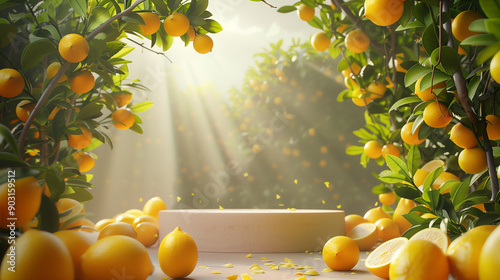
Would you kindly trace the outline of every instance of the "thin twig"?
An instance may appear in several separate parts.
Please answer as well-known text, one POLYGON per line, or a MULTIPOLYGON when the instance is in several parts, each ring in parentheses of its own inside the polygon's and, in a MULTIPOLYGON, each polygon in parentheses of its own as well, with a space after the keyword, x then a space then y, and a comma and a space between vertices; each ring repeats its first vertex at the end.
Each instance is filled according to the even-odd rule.
POLYGON ((262 0, 260 1, 266 4, 270 7, 272 8, 276 8, 277 7, 270 4, 266 1, 264 0, 262 0))
POLYGON ((163 56, 171 63, 173 63, 171 59, 163 52, 155 51, 152 49, 145 46, 144 43, 140 43, 130 38, 126 37, 126 39, 138 45, 144 49, 158 55, 163 56))

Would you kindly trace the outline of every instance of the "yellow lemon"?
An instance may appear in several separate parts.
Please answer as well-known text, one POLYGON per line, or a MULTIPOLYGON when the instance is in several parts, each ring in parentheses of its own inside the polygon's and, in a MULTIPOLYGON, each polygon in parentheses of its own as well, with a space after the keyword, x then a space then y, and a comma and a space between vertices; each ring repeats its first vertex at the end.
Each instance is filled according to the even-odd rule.
POLYGON ((177 226, 173 231, 164 237, 158 249, 158 256, 159 264, 163 272, 168 276, 172 278, 183 278, 189 275, 193 271, 196 266, 198 258, 198 252, 196 244, 192 237, 188 234, 184 232, 177 226))
POLYGON ((127 276, 127 279, 144 280, 153 272, 154 268, 147 250, 140 242, 135 239, 128 236, 116 235, 106 237, 99 240, 90 246, 81 257, 81 262, 83 274, 85 280, 92 280, 115 279, 119 277, 127 276))
POLYGON ((328 267, 334 270, 338 270, 343 271, 352 269, 358 262, 360 253, 359 249, 354 241, 350 238, 346 236, 336 236, 328 240, 325 244, 322 251, 322 256, 325 263, 328 267))

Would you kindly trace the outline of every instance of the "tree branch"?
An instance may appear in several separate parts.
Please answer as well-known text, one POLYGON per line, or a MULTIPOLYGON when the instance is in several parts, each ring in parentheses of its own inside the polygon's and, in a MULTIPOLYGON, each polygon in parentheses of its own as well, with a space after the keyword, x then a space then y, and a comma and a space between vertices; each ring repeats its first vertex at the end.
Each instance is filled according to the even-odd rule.
MULTIPOLYGON (((477 126, 478 120, 477 114, 473 111, 470 102, 468 95, 468 90, 466 86, 466 82, 462 72, 460 66, 458 66, 456 71, 453 75, 453 79, 457 90, 457 94, 461 104, 463 107, 469 119, 473 126, 477 126)), ((444 24, 444 28, 449 34, 448 46, 454 48, 454 42, 452 36, 451 21, 446 21, 444 24)), ((450 9, 450 0, 443 0, 443 12, 449 13, 450 9)))

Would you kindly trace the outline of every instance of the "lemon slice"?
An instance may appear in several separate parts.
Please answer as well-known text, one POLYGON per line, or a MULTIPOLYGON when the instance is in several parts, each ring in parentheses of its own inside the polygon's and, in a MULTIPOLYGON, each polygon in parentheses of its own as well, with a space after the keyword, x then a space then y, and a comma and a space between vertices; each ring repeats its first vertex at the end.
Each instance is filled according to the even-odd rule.
POLYGON ((437 228, 427 228, 418 232, 411 237, 410 240, 425 240, 430 241, 437 245, 445 254, 447 250, 450 243, 450 239, 446 233, 441 230, 437 228))
POLYGON ((372 223, 361 223, 353 228, 352 230, 347 233, 347 236, 351 238, 358 246, 360 250, 364 251, 369 250, 377 243, 378 239, 378 230, 376 225, 372 223))
POLYGON ((373 274, 381 278, 389 279, 389 268, 393 257, 399 248, 403 247, 409 240, 403 237, 398 237, 389 240, 383 243, 370 253, 365 262, 366 268, 373 274))
POLYGON ((446 167, 445 162, 442 160, 438 159, 434 159, 425 164, 421 169, 425 170, 426 171, 431 172, 437 168, 441 166, 446 167))

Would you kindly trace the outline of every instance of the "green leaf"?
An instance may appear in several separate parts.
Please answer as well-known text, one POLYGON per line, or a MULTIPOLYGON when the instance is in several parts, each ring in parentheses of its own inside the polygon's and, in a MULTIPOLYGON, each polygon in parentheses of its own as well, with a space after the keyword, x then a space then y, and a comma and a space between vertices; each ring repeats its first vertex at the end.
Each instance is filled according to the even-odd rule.
POLYGON ((92 102, 82 107, 78 115, 80 119, 93 119, 102 116, 102 112, 101 111, 103 107, 103 104, 101 104, 94 102, 92 102))
POLYGON ((418 145, 412 145, 407 155, 407 163, 410 174, 415 175, 415 174, 419 167, 421 159, 420 154, 420 152, 417 146, 418 145))
POLYGON ((414 1, 404 1, 404 10, 399 20, 400 25, 402 26, 406 26, 411 18, 413 17, 414 3, 414 1))
POLYGON ((315 17, 307 22, 309 25, 315 28, 317 28, 323 30, 323 23, 319 18, 315 16, 315 17))
POLYGON ((395 156, 389 154, 387 155, 386 156, 386 163, 387 165, 393 172, 398 173, 403 175, 407 178, 410 178, 409 172, 407 167, 404 161, 401 159, 395 156))
POLYGON ((482 50, 480 52, 477 56, 476 63, 479 65, 484 63, 490 59, 499 51, 500 51, 500 42, 498 42, 496 43, 486 47, 482 50))
POLYGON ((207 9, 208 5, 208 0, 192 0, 189 7, 188 12, 187 10, 186 14, 188 17, 192 15, 193 16, 199 16, 207 9))
POLYGON ((391 192, 392 192, 392 189, 382 184, 375 186, 371 189, 372 193, 377 195, 380 194, 391 192))
POLYGON ((288 6, 283 6, 278 9, 277 12, 282 13, 287 13, 292 12, 297 10, 298 9, 294 6, 292 6, 286 5, 288 6))
POLYGON ((469 30, 481 33, 486 33, 488 32, 486 28, 486 24, 485 23, 487 19, 480 19, 473 21, 469 26, 469 30))
POLYGON ((170 11, 173 11, 177 9, 181 2, 180 0, 168 0, 166 5, 165 0, 151 0, 154 4, 156 9, 161 15, 166 16, 170 14, 170 11), (167 5, 168 3, 168 7, 167 5))
POLYGON ((411 67, 405 75, 404 82, 405 80, 405 86, 407 87, 415 83, 418 79, 422 77, 428 73, 432 72, 432 68, 425 67, 417 63, 411 67))
MULTIPOLYGON (((420 91, 425 90, 431 87, 431 81, 432 79, 432 84, 435 85, 441 82, 445 82, 451 79, 451 77, 447 74, 439 70, 435 69, 434 74, 433 76, 432 73, 428 73, 423 77, 421 82, 420 85, 420 91)), ((436 94, 438 94, 437 91, 436 94)))
POLYGON ((15 155, 20 158, 20 152, 18 147, 17 142, 13 135, 11 133, 9 129, 5 125, 0 123, 0 134, 1 138, 0 139, 0 143, 4 141, 6 141, 7 144, 15 155))
POLYGON ((380 180, 386 183, 392 184, 399 183, 406 180, 406 178, 404 175, 400 174, 392 173, 393 174, 383 175, 385 176, 380 176, 379 179, 380 180))
MULTIPOLYGON (((92 194, 86 189, 84 188, 72 188, 73 192, 62 195, 61 197, 70 198, 74 199, 81 202, 88 201, 92 200, 93 198, 92 194)), ((69 219, 66 223, 70 224, 72 222, 67 222, 72 219, 69 219)))
POLYGON ((437 66, 438 64, 442 66, 447 74, 452 75, 456 72, 458 65, 459 61, 457 52, 452 48, 448 46, 443 46, 441 49, 441 55, 439 48, 434 50, 431 55, 431 61, 434 66, 437 66))
MULTIPOLYGON (((395 31, 397 32, 401 31, 410 30, 408 29, 424 28, 425 26, 424 24, 419 21, 415 20, 415 21, 408 22, 407 24, 403 26, 401 25, 397 27, 395 31)), ((406 1, 405 2, 406 4, 406 1)))
POLYGON ((346 150, 346 154, 351 155, 358 155, 363 153, 364 152, 364 148, 362 146, 358 146, 350 145, 346 150))
POLYGON ((421 217, 419 214, 412 212, 410 213, 401 215, 412 224, 414 225, 419 224, 425 223, 426 221, 426 219, 421 217))
POLYGON ((413 200, 417 198, 421 197, 421 191, 411 186, 407 185, 401 185, 403 186, 399 186, 394 189, 395 193, 400 197, 408 199, 413 200))
POLYGON ((23 51, 21 58, 21 65, 23 69, 27 69, 33 67, 41 62, 43 58, 54 53, 57 53, 57 49, 55 45, 47 38, 43 38, 33 42, 27 45, 23 51))
POLYGON ((423 187, 424 185, 424 190, 431 187, 433 183, 437 178, 443 171, 443 166, 439 166, 439 167, 435 169, 430 173, 427 176, 424 182, 423 187))
POLYGON ((52 200, 46 196, 42 195, 40 206, 38 213, 38 229, 50 232, 55 232, 59 230, 59 214, 57 208, 52 200))
POLYGON ((93 9, 92 8, 91 17, 90 15, 88 30, 89 32, 94 30, 100 26, 109 19, 111 18, 111 16, 109 12, 106 8, 99 6, 98 6, 93 9))
POLYGON ((500 18, 493 18, 495 19, 490 19, 486 20, 485 24, 487 32, 493 34, 499 41, 500 39, 500 18))
POLYGON ((217 33, 223 30, 222 26, 216 21, 211 19, 206 19, 204 24, 201 27, 207 31, 208 32, 213 33, 217 33))
POLYGON ((5 168, 24 167, 29 165, 21 159, 20 157, 15 155, 11 153, 4 152, 0 152, 0 168, 5 168))
POLYGON ((143 112, 151 108, 154 104, 153 102, 143 102, 136 104, 130 107, 130 110, 135 113, 138 113, 143 112))
POLYGON ((135 124, 131 127, 129 129, 139 134, 143 134, 143 131, 140 125, 136 123, 133 123, 135 124))
POLYGON ((65 182, 60 173, 56 165, 52 165, 47 168, 47 169, 45 173, 45 180, 49 189, 51 194, 51 198, 57 201, 62 193, 64 193, 65 189, 65 182))
MULTIPOLYGON (((428 25, 430 26, 427 26, 422 35, 422 43, 427 54, 429 55, 435 50, 433 49, 439 48, 439 45, 438 34, 436 31, 436 25, 432 24, 428 25)), ((447 36, 442 36, 445 37, 447 36)))
POLYGON ((389 110, 389 112, 390 112, 397 109, 402 106, 413 103, 422 102, 422 101, 418 96, 412 95, 414 96, 407 97, 400 99, 393 104, 389 110))
POLYGON ((498 42, 497 38, 492 34, 480 34, 478 35, 470 36, 461 42, 461 45, 467 45, 478 46, 476 45, 483 46, 487 46, 498 42))
POLYGON ((85 0, 69 0, 69 2, 71 6, 74 10, 77 15, 80 16, 86 16, 87 14, 87 1, 85 0))
POLYGON ((14 38, 15 38, 18 31, 16 26, 7 22, 5 23, 1 23, 0 26, 0 47, 4 47, 13 42, 14 38))
POLYGON ((483 11, 488 18, 500 18, 500 2, 497 0, 479 0, 479 3, 483 11))
POLYGON ((362 139, 367 140, 376 139, 375 135, 371 134, 363 128, 360 129, 355 131, 353 131, 353 134, 362 139))

